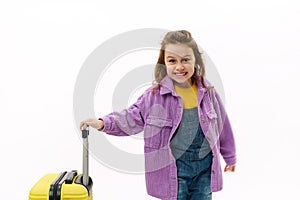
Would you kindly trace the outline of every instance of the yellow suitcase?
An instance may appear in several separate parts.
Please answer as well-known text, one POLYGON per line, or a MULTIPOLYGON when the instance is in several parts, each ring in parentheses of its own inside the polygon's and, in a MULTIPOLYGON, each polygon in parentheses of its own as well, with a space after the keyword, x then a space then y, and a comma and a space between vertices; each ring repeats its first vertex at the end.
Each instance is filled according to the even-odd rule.
POLYGON ((92 189, 93 183, 91 178, 89 177, 88 168, 88 138, 89 130, 87 126, 84 126, 82 131, 83 145, 83 174, 78 174, 76 170, 70 171, 66 171, 59 173, 49 173, 44 176, 31 188, 29 196, 29 200, 93 200, 92 189))

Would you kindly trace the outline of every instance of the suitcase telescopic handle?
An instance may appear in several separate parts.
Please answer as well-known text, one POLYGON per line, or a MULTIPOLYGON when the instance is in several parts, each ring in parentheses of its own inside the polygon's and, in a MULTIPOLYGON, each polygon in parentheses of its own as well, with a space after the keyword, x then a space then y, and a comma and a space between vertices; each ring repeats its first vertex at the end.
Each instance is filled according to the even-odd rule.
POLYGON ((89 129, 88 125, 84 124, 82 128, 82 132, 83 146, 83 183, 84 185, 88 185, 89 183, 89 143, 88 141, 89 129))

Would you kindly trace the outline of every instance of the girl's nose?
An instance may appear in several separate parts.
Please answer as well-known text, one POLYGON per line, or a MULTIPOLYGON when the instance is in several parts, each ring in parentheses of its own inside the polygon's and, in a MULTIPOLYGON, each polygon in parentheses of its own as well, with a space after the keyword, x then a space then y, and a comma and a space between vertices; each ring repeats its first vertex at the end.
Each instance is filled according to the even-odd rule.
POLYGON ((182 63, 180 62, 178 62, 176 66, 176 70, 179 71, 184 70, 184 67, 182 63))

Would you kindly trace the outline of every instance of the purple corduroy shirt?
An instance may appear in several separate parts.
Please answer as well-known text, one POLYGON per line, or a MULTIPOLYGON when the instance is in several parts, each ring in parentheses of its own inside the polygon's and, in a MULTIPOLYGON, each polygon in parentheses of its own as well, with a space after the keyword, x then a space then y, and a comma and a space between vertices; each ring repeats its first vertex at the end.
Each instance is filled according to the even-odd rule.
MULTIPOLYGON (((104 121, 104 127, 102 131, 108 134, 118 136, 128 136, 144 131, 145 176, 147 191, 149 195, 165 200, 176 200, 178 187, 177 178, 177 169, 175 159, 171 152, 170 145, 170 141, 180 123, 183 112, 183 103, 181 98, 175 91, 172 79, 167 75, 161 82, 157 90, 157 85, 153 85, 142 94, 134 104, 120 112, 113 112, 100 118, 104 121)), ((228 165, 232 165, 236 163, 236 153, 234 137, 228 117, 221 100, 215 89, 207 89, 202 86, 199 76, 197 79, 198 90, 198 108, 199 122, 204 133, 212 149, 213 157, 211 172, 211 191, 215 192, 222 189, 222 172, 220 160, 220 154, 228 165)), ((206 79, 205 81, 206 85, 210 85, 206 79)))

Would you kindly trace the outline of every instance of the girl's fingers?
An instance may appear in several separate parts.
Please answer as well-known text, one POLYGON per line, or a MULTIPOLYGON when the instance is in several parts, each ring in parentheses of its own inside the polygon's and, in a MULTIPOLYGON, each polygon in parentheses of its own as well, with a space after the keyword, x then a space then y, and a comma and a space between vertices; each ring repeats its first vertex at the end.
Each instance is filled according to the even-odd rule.
POLYGON ((83 124, 90 125, 89 120, 85 120, 81 122, 80 125, 80 130, 82 130, 82 127, 85 125, 83 124))
POLYGON ((100 129, 101 127, 99 121, 100 120, 94 119, 89 119, 82 121, 80 124, 80 130, 82 130, 82 128, 84 125, 85 123, 88 127, 89 126, 96 129, 100 129))
POLYGON ((224 172, 228 171, 233 172, 235 171, 235 165, 231 166, 226 165, 225 170, 224 168, 224 172))

